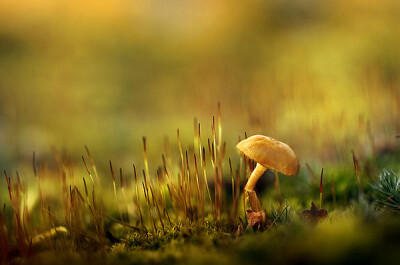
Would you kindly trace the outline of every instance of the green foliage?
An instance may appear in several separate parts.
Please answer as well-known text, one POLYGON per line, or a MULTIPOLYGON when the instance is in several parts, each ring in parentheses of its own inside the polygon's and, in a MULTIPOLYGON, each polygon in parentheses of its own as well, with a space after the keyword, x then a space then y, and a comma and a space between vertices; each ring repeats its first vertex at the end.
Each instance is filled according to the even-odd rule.
POLYGON ((372 185, 372 186, 375 191, 374 196, 378 206, 386 210, 396 213, 400 213, 400 176, 393 171, 383 170, 379 176, 379 180, 376 184, 372 185))
POLYGON ((271 213, 274 221, 275 220, 276 220, 274 224, 275 226, 282 225, 290 225, 292 221, 291 210, 291 208, 289 204, 285 200, 285 205, 280 208, 274 205, 271 208, 271 213))

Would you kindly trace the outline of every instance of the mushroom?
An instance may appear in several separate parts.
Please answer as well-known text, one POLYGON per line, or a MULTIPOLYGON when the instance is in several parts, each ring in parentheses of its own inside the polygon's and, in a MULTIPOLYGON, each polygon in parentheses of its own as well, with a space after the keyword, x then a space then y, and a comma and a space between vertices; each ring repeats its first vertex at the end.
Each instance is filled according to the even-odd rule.
POLYGON ((250 204, 253 210, 258 211, 260 210, 259 202, 255 193, 254 188, 258 180, 267 169, 276 171, 286 175, 296 175, 299 170, 299 163, 296 155, 292 149, 286 144, 267 136, 259 135, 254 135, 240 142, 235 146, 248 157, 258 163, 250 176, 246 185, 245 188, 249 195, 250 204))

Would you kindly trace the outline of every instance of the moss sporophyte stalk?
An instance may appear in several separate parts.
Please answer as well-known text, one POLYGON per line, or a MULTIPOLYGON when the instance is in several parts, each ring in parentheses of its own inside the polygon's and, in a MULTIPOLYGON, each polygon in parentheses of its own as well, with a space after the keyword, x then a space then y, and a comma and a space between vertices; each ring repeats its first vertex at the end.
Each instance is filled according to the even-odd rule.
MULTIPOLYGON (((120 161, 108 162, 108 171, 98 170, 89 149, 85 147, 87 155, 82 157, 83 165, 72 164, 69 158, 53 149, 57 169, 33 155, 33 174, 37 189, 32 188, 28 190, 17 172, 14 178, 9 172, 4 172, 9 201, 0 215, 0 234, 1 262, 7 262, 22 258, 31 258, 55 251, 86 253, 92 256, 119 253, 133 257, 146 257, 146 263, 154 261, 148 251, 156 251, 160 257, 170 255, 178 260, 190 254, 191 248, 208 249, 213 255, 221 249, 235 249, 230 255, 239 261, 262 255, 266 249, 286 253, 285 259, 296 254, 269 244, 271 238, 286 238, 299 246, 307 233, 314 233, 317 243, 309 241, 310 248, 335 235, 324 236, 338 222, 347 231, 357 227, 360 218, 378 218, 378 213, 392 212, 397 215, 400 211, 399 176, 391 171, 384 171, 371 186, 364 186, 366 170, 362 160, 353 155, 353 162, 344 170, 323 168, 319 182, 307 162, 306 167, 312 178, 308 183, 308 176, 299 171, 299 161, 293 149, 286 144, 267 136, 255 135, 238 141, 236 146, 239 152, 227 153, 226 144, 222 139, 221 112, 219 108, 216 119, 212 118, 210 138, 205 138, 199 122, 195 119, 193 148, 184 142, 181 131, 177 130, 177 144, 172 148, 166 138, 160 166, 152 172, 153 161, 149 157, 147 138, 143 137, 142 161, 136 161, 127 171, 120 166, 120 161), (265 191, 273 186, 278 196, 272 198, 271 193, 254 190, 267 178, 265 191), (323 190, 325 175, 330 177, 331 189, 323 190), (293 178, 278 178, 278 173, 297 176, 293 178), (319 190, 320 208, 314 204, 319 190), (298 212, 311 202, 311 208, 298 212), (114 168, 119 168, 119 179, 115 173, 114 168), (322 199, 327 210, 322 209, 322 199), (247 210, 246 195, 250 206, 247 210), (261 249, 258 241, 264 242, 261 249), (353 216, 341 220, 342 216, 353 216), (265 173, 268 169, 275 174, 265 173), (324 235, 323 239, 319 239, 319 234, 324 235), (85 157, 91 162, 86 164, 85 157)), ((273 251, 268 254, 269 259, 275 257, 273 251)))

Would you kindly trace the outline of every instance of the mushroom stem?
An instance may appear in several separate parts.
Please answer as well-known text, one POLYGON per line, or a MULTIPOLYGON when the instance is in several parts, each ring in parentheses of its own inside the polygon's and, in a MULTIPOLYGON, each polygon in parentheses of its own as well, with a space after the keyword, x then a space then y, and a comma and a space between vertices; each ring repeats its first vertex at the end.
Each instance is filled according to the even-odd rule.
POLYGON ((255 191, 247 191, 247 192, 249 199, 250 206, 253 211, 258 212, 261 210, 262 210, 262 208, 256 193, 255 191))
POLYGON ((263 173, 268 169, 259 163, 257 163, 256 167, 253 171, 249 178, 245 187, 246 192, 250 192, 254 191, 254 188, 258 180, 263 174, 263 173))

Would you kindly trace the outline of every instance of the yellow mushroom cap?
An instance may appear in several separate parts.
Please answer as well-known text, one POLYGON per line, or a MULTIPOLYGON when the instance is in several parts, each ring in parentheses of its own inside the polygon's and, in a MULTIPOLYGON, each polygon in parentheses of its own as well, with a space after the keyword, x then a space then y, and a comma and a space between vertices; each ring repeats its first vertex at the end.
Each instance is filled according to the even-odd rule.
POLYGON ((236 145, 237 148, 248 157, 253 160, 267 168, 287 175, 296 175, 299 170, 299 163, 296 155, 292 149, 288 145, 270 137, 265 136, 261 135, 255 135, 243 140, 236 145))

